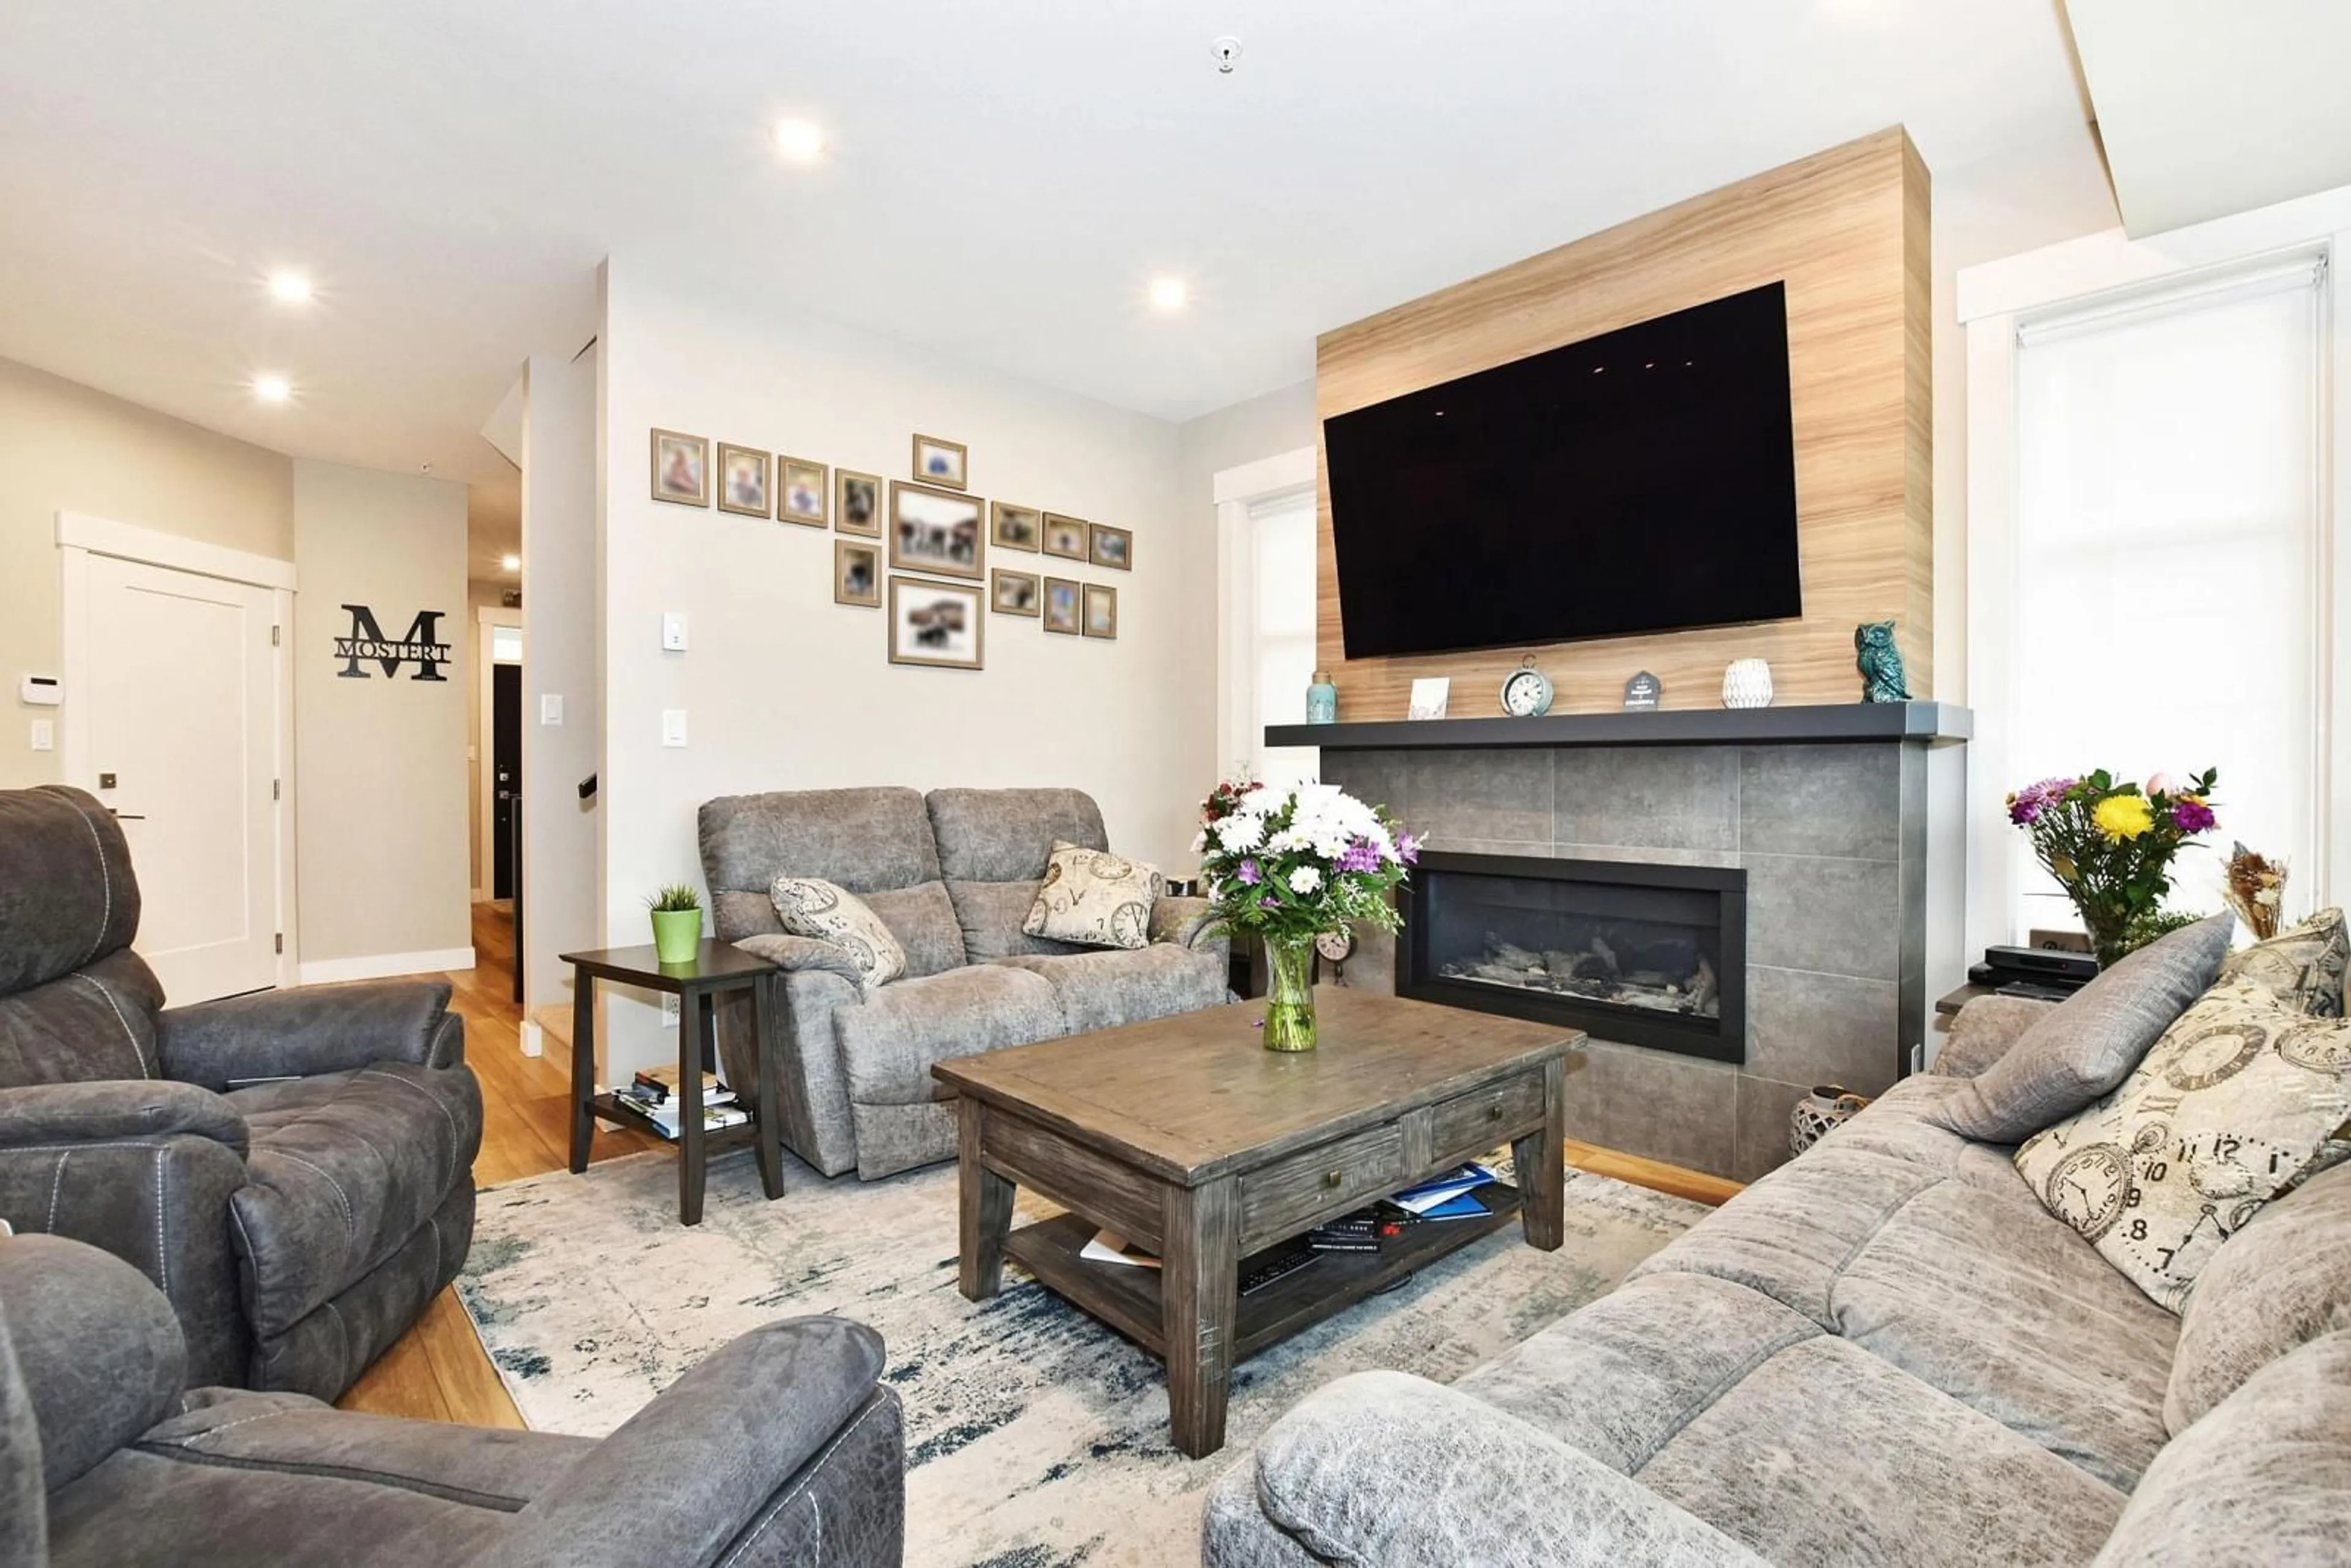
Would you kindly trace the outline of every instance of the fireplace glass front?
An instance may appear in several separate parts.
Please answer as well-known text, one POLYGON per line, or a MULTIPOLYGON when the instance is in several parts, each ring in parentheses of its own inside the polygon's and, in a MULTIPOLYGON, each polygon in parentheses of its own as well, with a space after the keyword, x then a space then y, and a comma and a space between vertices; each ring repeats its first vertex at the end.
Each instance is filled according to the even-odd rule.
POLYGON ((1741 870, 1432 852, 1422 857, 1402 902, 1406 925, 1399 945, 1399 995, 1580 1027, 1599 1038, 1737 1062, 1744 1057, 1744 873, 1741 870))

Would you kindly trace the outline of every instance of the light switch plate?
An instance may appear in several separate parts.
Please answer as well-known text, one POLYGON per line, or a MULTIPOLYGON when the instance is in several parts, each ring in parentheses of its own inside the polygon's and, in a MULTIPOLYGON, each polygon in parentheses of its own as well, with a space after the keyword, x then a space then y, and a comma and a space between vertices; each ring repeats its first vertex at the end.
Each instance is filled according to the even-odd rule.
POLYGON ((37 719, 30 722, 30 747, 35 752, 47 752, 55 749, 55 731, 53 720, 37 719))
POLYGON ((684 747, 687 743, 687 712, 681 708, 670 708, 662 711, 662 745, 667 747, 684 747))
POLYGON ((559 694, 542 694, 540 723, 544 727, 560 727, 564 722, 564 697, 559 694))
POLYGON ((687 651, 687 617, 683 612, 664 612, 662 618, 662 646, 664 651, 687 651))

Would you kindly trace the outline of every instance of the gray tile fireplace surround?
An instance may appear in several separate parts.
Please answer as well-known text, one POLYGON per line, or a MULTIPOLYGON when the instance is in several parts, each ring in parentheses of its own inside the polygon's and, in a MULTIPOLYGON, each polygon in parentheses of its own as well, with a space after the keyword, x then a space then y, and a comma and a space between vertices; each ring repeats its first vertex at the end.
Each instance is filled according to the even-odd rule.
MULTIPOLYGON (((1391 810, 1437 849, 1459 852, 1740 867, 1748 872, 1748 1030, 1744 1064, 1727 1064, 1596 1039, 1569 1082, 1569 1136, 1737 1179, 1751 1180, 1786 1159, 1789 1109, 1812 1085, 1833 1082, 1876 1095, 1907 1070, 1911 1049, 1928 1039, 1929 921, 1956 946, 1961 883, 1957 817, 1964 787, 1962 714, 1948 709, 1940 747, 1921 737, 1823 744, 1478 747, 1322 750, 1321 777, 1391 810)), ((1394 943, 1367 939, 1345 967, 1348 984, 1392 988, 1394 943)), ((1932 964, 1938 978, 1957 950, 1932 964)))

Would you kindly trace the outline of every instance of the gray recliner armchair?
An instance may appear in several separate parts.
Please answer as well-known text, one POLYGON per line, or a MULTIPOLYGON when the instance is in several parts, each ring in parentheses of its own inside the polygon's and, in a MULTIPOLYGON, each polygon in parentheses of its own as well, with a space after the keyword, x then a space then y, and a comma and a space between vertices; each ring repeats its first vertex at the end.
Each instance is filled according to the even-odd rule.
POLYGON ((92 1249, 50 1237, 0 1239, 0 1568, 319 1564, 506 1568, 775 1568, 781 1563, 875 1568, 900 1563, 904 1532, 903 1431, 896 1394, 878 1382, 883 1345, 869 1328, 831 1317, 774 1322, 722 1347, 606 1439, 482 1429, 338 1411, 303 1396, 202 1388, 183 1395, 185 1358, 172 1312, 135 1270, 92 1249))
POLYGON ((156 978, 133 951, 141 899, 120 827, 100 803, 78 789, 0 790, 0 1216, 20 1232, 48 1232, 93 1243, 141 1270, 169 1301, 182 1327, 190 1381, 337 1396, 409 1326, 461 1268, 470 1241, 482 1107, 444 983, 405 981, 295 988, 166 1009, 156 978))

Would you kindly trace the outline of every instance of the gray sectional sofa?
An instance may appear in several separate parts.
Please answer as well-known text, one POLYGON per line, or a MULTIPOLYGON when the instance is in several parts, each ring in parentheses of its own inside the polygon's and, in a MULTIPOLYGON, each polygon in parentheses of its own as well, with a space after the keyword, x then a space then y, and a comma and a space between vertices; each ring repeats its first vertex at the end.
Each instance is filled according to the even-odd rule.
POLYGON ((21 1232, 49 1232, 98 1245, 140 1267, 164 1293, 180 1318, 191 1380, 336 1397, 401 1334, 460 1270, 471 1240, 483 1106, 444 982, 390 981, 304 988, 166 1009, 157 979, 131 947, 141 922, 140 893, 122 831, 101 803, 80 789, 44 787, 0 793, 0 1216, 21 1232))
POLYGON ((183 1387, 188 1363, 172 1310, 135 1269, 82 1244, 47 1236, 0 1239, 0 1563, 8 1568, 171 1568, 287 1563, 412 1568, 640 1568, 643 1564, 895 1568, 904 1535, 903 1440, 898 1396, 880 1377, 883 1346, 872 1330, 831 1317, 780 1320, 747 1333, 706 1358, 604 1440, 340 1412, 300 1395, 183 1387))
MULTIPOLYGON (((1214 1006, 1228 998, 1228 942, 1210 930, 1205 900, 1161 896, 1150 915, 1151 946, 1137 950, 1085 948, 1028 936, 1021 930, 1057 839, 1092 849, 1110 848, 1098 806, 1080 790, 870 788, 762 794, 716 799, 700 809, 699 841, 716 936, 779 964, 762 994, 767 1049, 777 1052, 785 1145, 829 1176, 854 1169, 867 1180, 955 1155, 957 1143, 953 1103, 929 1070, 938 1061, 1214 1006), (839 946, 784 932, 768 892, 778 875, 822 878, 858 894, 906 949, 907 973, 861 999, 854 967, 839 946)), ((749 1004, 740 1000, 719 1013, 720 1048, 736 1082, 750 1082, 749 1004)))
POLYGON ((1635 1270, 1624 1285, 1447 1387, 1390 1372, 1343 1378, 1304 1400, 1221 1479, 1207 1510, 1205 1561, 1212 1568, 1301 1568, 1307 1564, 1755 1564, 2341 1563, 2351 1560, 2351 1166, 2337 1166, 2281 1199, 2220 1248, 2180 1318, 2158 1306, 2038 1201, 2011 1164, 2011 1149, 1943 1131, 1934 1111, 2014 1042, 2042 1005, 1990 998, 1970 1005, 1932 1074, 1907 1079, 1813 1150, 1756 1184, 1635 1270))

